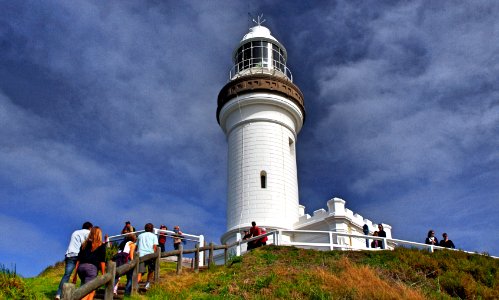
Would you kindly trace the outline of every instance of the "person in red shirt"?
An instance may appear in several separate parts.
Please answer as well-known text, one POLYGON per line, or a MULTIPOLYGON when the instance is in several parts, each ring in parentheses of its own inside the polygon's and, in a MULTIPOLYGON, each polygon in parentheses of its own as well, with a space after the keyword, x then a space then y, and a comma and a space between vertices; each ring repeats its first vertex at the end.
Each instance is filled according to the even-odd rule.
MULTIPOLYGON (((259 240, 259 241, 261 245, 262 246, 266 245, 266 243, 268 240, 268 236, 264 236, 264 237, 259 240)), ((267 233, 265 228, 261 228, 261 234, 265 234, 267 233)))
MULTIPOLYGON (((250 229, 250 233, 251 237, 256 237, 262 234, 261 229, 257 226, 255 221, 252 222, 252 226, 250 229)), ((251 241, 249 246, 251 246, 250 248, 252 249, 261 246, 261 244, 260 240, 253 240, 255 241, 251 241)))
MULTIPOLYGON (((158 240, 160 248, 161 248, 161 252, 165 252, 165 246, 167 235, 165 232, 161 232, 160 231, 158 240)), ((167 227, 165 225, 161 225, 160 228, 160 230, 167 230, 167 227)))

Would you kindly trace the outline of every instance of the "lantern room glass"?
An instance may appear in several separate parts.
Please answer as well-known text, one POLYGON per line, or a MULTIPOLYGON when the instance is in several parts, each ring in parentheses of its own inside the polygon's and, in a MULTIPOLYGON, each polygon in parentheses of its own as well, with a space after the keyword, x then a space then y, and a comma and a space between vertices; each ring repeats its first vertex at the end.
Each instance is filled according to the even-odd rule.
POLYGON ((276 45, 264 40, 254 40, 246 43, 239 47, 236 53, 235 60, 235 69, 236 73, 251 68, 258 68, 275 69, 284 73, 286 68, 284 54, 283 50, 276 45))

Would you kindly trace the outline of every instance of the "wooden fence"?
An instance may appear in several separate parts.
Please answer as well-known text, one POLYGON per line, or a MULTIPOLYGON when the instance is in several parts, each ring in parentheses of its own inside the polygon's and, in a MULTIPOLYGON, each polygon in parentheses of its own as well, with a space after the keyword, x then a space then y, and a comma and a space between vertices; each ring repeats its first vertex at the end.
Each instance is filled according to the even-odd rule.
MULTIPOLYGON (((199 273, 200 253, 208 251, 208 268, 214 265, 214 251, 219 250, 224 250, 224 261, 226 265, 229 259, 228 250, 232 247, 240 245, 241 241, 237 241, 229 245, 216 245, 211 243, 207 246, 200 247, 198 243, 194 249, 184 249, 182 244, 179 245, 179 249, 165 252, 161 252, 159 247, 155 253, 149 254, 142 257, 135 255, 133 260, 119 267, 112 261, 107 262, 106 273, 83 285, 76 289, 75 284, 69 283, 64 283, 62 297, 64 300, 68 299, 72 300, 80 299, 93 291, 98 289, 103 286, 105 287, 104 300, 113 299, 113 289, 116 276, 122 276, 133 269, 132 284, 132 295, 138 292, 138 273, 139 263, 151 260, 156 260, 154 278, 154 283, 159 282, 160 272, 160 258, 173 256, 177 256, 177 263, 176 274, 182 274, 182 263, 184 254, 190 254, 194 253, 193 266, 194 272, 199 273)), ((244 242, 260 239, 261 237, 250 239, 244 242)))

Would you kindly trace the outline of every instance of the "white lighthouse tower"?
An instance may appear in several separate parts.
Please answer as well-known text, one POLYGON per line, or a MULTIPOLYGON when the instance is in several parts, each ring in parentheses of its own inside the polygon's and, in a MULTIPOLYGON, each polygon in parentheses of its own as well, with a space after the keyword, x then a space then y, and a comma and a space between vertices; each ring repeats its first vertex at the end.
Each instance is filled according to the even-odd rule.
POLYGON ((296 148, 297 136, 301 129, 305 118, 303 95, 300 90, 292 81, 292 74, 286 66, 287 53, 284 47, 259 20, 242 39, 233 53, 234 65, 230 73, 230 80, 221 90, 218 97, 217 119, 227 138, 228 144, 228 183, 227 206, 227 231, 222 237, 222 242, 228 242, 235 239, 237 233, 246 228, 254 221, 261 227, 269 229, 293 229, 293 224, 299 221, 300 214, 296 157, 296 148))

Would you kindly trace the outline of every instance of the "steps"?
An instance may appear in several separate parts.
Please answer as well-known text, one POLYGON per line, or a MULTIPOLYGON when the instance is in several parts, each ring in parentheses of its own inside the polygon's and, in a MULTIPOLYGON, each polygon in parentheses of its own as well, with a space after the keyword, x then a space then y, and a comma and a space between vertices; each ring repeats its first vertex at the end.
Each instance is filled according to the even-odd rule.
MULTIPOLYGON (((126 276, 122 276, 118 285, 117 295, 116 293, 113 297, 113 299, 125 299, 125 294, 126 276)), ((104 288, 97 289, 95 294, 94 299, 104 299, 105 292, 104 288)), ((170 280, 172 277, 177 276, 174 272, 167 274, 161 274, 160 278, 160 282, 163 280, 170 280)), ((143 295, 147 293, 147 291, 145 288, 145 282, 139 282, 138 294, 143 295)), ((189 272, 194 272, 190 267, 190 263, 186 261, 183 262, 184 271, 189 272)), ((203 266, 198 268, 200 272, 207 270, 209 266, 203 266)))

